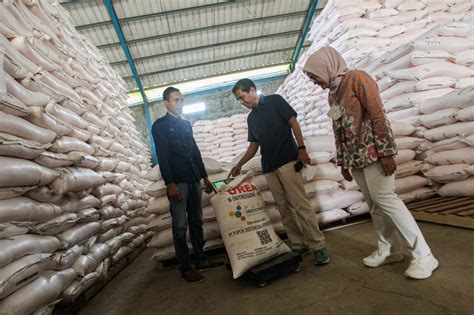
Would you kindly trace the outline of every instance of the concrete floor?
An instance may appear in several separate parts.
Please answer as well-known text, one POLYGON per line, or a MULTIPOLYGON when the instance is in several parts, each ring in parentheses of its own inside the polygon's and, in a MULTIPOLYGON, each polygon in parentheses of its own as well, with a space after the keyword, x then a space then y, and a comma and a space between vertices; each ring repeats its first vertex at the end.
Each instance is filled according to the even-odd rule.
POLYGON ((157 314, 326 314, 474 314, 474 231, 420 222, 420 227, 441 265, 430 279, 419 281, 406 279, 403 275, 409 261, 407 257, 404 262, 373 269, 362 266, 361 259, 375 249, 375 235, 370 221, 363 223, 326 232, 331 259, 331 264, 321 267, 312 266, 310 256, 304 259, 301 271, 271 283, 263 289, 241 279, 232 280, 230 272, 223 268, 208 271, 204 274, 207 280, 203 283, 189 284, 179 279, 178 272, 174 269, 159 271, 155 262, 150 261, 152 250, 146 250, 80 310, 80 314, 123 315, 157 314))

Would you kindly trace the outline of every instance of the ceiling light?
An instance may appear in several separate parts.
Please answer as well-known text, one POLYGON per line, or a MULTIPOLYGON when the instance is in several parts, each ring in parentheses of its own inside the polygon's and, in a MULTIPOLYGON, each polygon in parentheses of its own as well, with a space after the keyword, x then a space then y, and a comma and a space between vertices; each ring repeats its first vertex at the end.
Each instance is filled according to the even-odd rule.
POLYGON ((204 102, 201 102, 193 104, 183 106, 183 114, 188 114, 192 113, 199 112, 206 110, 206 106, 204 102))

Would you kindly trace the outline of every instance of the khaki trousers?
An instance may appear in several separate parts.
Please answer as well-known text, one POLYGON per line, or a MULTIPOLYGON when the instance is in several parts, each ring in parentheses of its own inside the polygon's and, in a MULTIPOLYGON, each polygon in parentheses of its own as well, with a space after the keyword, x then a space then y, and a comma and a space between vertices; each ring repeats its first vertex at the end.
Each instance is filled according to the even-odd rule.
POLYGON ((267 182, 275 200, 276 205, 282 217, 282 223, 291 242, 294 248, 300 248, 307 244, 312 251, 324 248, 325 238, 319 228, 316 216, 312 208, 309 200, 305 192, 303 180, 300 173, 296 173, 294 169, 295 160, 284 165, 272 172, 265 174, 267 182))
POLYGON ((423 257, 432 253, 424 238, 417 224, 412 215, 403 202, 394 191, 395 181, 395 176, 385 176, 379 162, 376 162, 362 169, 355 169, 351 170, 352 175, 363 193, 369 206, 375 230, 378 237, 378 249, 383 252, 398 251, 399 247, 397 232, 401 235, 411 253, 414 258, 423 257))

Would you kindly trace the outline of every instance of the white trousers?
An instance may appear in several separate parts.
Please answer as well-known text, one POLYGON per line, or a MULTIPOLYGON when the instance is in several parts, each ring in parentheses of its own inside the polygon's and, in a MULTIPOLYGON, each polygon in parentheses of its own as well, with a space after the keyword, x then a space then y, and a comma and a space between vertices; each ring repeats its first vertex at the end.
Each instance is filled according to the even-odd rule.
POLYGON ((397 236, 397 231, 405 242, 413 258, 423 257, 432 253, 424 238, 417 224, 412 215, 403 202, 394 191, 395 181, 395 175, 385 176, 379 162, 376 162, 362 169, 353 169, 351 172, 358 185, 361 189, 369 206, 372 219, 378 238, 378 249, 383 252, 395 251, 399 250, 399 244, 397 236))

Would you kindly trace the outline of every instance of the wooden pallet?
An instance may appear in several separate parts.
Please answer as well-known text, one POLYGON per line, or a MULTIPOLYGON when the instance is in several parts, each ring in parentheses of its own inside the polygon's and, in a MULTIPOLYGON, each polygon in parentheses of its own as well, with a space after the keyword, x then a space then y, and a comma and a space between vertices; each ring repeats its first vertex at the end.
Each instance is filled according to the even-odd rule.
POLYGON ((453 197, 447 198, 436 196, 429 199, 408 203, 407 206, 417 220, 430 222, 466 228, 474 229, 474 198, 470 197, 453 197))

